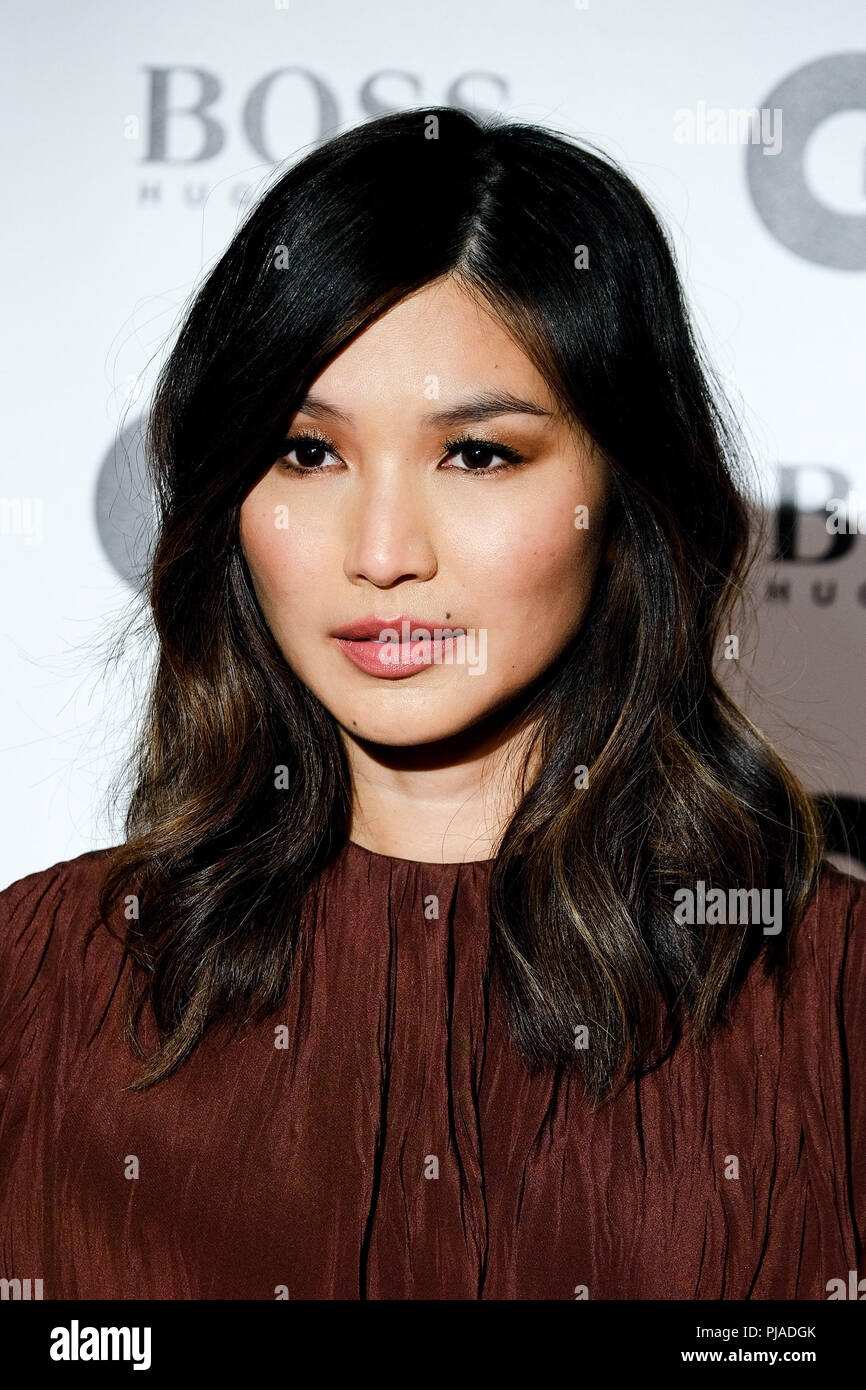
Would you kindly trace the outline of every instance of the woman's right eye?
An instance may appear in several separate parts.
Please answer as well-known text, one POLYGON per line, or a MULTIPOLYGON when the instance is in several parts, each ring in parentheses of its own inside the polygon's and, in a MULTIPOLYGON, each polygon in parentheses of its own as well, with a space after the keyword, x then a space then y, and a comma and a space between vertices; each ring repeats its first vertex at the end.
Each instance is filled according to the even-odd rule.
POLYGON ((335 452, 334 447, 329 441, 314 435, 297 435, 284 440, 285 452, 280 455, 277 461, 280 467, 289 471, 309 473, 321 470, 324 457, 335 452), (294 453, 297 458, 293 461, 289 456, 294 453))

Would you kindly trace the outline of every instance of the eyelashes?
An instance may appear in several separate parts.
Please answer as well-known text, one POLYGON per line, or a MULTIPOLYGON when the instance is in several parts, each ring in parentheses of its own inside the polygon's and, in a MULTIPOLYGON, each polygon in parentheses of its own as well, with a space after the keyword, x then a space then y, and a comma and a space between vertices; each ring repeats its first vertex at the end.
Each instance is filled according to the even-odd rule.
MULTIPOLYGON (((526 457, 514 448, 494 440, 469 435, 445 440, 442 447, 444 457, 449 458, 456 454, 468 454, 475 450, 501 458, 503 462, 497 465, 457 468, 451 471, 474 475, 499 474, 527 463, 526 457)), ((321 463, 311 459, 305 464, 290 462, 287 455, 292 452, 312 448, 313 453, 339 455, 333 442, 325 435, 316 430, 309 430, 289 437, 283 442, 284 451, 276 461, 281 470, 298 475, 312 475, 332 470, 323 467, 321 463)))

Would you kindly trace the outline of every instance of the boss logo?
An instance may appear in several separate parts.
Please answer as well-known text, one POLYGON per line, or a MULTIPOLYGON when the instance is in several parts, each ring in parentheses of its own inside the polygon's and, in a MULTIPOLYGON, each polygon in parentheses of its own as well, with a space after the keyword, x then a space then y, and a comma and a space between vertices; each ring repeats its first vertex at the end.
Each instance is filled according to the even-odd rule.
MULTIPOLYGON (((334 134, 347 117, 341 112, 336 91, 319 73, 301 66, 281 67, 261 77, 239 101, 228 96, 218 75, 204 68, 185 66, 144 67, 148 82, 144 130, 133 116, 127 126, 127 136, 146 140, 142 163, 180 166, 203 163, 218 156, 226 146, 230 130, 239 131, 260 160, 275 164, 298 146, 295 132, 309 123, 312 112, 315 145, 334 134), (286 133, 280 149, 279 129, 286 133)), ((384 69, 370 75, 359 88, 356 119, 381 116, 431 100, 431 104, 451 106, 480 116, 491 115, 509 98, 508 83, 500 74, 478 71, 463 72, 448 83, 442 93, 425 93, 420 76, 404 70, 384 69), (464 95, 470 82, 476 91, 479 83, 489 85, 492 104, 486 108, 477 106, 464 95)))

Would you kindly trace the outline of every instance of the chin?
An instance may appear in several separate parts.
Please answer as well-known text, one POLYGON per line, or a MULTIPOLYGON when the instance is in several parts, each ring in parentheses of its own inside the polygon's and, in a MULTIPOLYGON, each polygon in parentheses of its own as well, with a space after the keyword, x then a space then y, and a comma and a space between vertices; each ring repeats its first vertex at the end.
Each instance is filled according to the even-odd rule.
POLYGON ((354 738, 390 747, 410 747, 430 744, 450 738, 462 733, 483 717, 484 710, 470 711, 460 707, 446 712, 439 706, 424 710, 409 706, 404 710, 386 709, 371 711, 361 709, 356 705, 338 710, 333 705, 329 706, 337 722, 354 738))

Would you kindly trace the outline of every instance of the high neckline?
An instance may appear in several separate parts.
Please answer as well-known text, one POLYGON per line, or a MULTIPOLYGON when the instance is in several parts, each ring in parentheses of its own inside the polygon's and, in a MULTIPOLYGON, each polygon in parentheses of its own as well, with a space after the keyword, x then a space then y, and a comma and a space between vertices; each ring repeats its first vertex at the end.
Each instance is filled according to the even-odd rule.
POLYGON ((368 860, 377 861, 387 865, 416 867, 426 869, 456 869, 487 868, 495 862, 495 856, 484 859, 464 861, 425 861, 387 855, 371 850, 347 838, 344 847, 346 852, 368 860))

